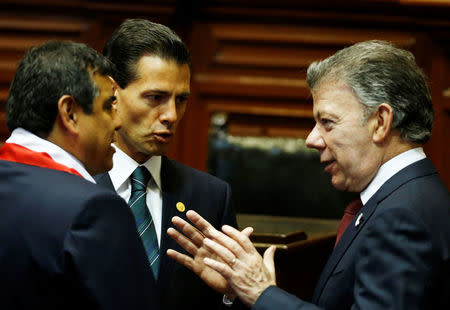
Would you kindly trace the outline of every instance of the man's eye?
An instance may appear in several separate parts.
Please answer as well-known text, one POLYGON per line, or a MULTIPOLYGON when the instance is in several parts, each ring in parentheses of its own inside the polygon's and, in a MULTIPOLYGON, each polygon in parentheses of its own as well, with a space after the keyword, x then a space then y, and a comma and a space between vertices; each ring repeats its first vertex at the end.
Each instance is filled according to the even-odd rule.
POLYGON ((158 101, 162 99, 162 96, 160 95, 149 95, 146 97, 150 100, 154 101, 158 101))
POLYGON ((321 119, 320 122, 322 126, 326 128, 330 128, 332 125, 333 123, 334 122, 328 119, 321 119))
POLYGON ((176 103, 180 105, 186 103, 188 99, 188 97, 180 97, 176 99, 176 103))

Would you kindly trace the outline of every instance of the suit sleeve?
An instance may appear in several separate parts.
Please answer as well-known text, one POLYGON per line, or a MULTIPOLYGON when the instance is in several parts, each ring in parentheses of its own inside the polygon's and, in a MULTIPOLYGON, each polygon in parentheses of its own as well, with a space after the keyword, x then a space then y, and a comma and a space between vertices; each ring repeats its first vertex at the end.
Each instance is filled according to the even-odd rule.
MULTIPOLYGON (((354 303, 350 309, 357 310, 361 309, 384 310, 423 309, 423 305, 427 303, 426 296, 427 286, 432 278, 432 267, 440 264, 434 258, 432 242, 426 227, 419 217, 408 210, 403 208, 393 208, 386 212, 379 214, 362 235, 362 246, 356 257, 354 268, 356 277, 353 290, 354 303)), ((276 309, 286 309, 316 310, 321 308, 303 301, 275 287, 270 287, 263 292, 251 309, 257 310, 276 309)))
POLYGON ((304 301, 298 298, 275 286, 272 286, 263 291, 263 292, 256 301, 251 310, 264 310, 275 309, 292 310, 296 309, 307 310, 319 310, 322 309, 313 304, 304 301))
POLYGON ((383 310, 394 309, 399 310, 406 309, 410 310, 417 309, 422 309, 426 301, 425 293, 432 277, 432 265, 436 266, 439 262, 434 260, 433 248, 429 233, 421 219, 411 211, 403 208, 395 208, 378 215, 365 234, 363 246, 358 254, 355 267, 356 281, 354 289, 355 301, 352 309, 378 309, 383 310))
POLYGON ((159 309, 156 293, 155 282, 142 244, 137 233, 133 217, 127 205, 116 195, 102 194, 87 201, 73 223, 71 228, 64 241, 64 248, 66 260, 66 268, 72 270, 79 279, 85 293, 102 309, 159 309))
POLYGON ((237 228, 236 212, 232 203, 231 194, 231 189, 228 183, 225 183, 224 189, 223 204, 223 214, 221 222, 221 225, 229 225, 234 227, 237 228))

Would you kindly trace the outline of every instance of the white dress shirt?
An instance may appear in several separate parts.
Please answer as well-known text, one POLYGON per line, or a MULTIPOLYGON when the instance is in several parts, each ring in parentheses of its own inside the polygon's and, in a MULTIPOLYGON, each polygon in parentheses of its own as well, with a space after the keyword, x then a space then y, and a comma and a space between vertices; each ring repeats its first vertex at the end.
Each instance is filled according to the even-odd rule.
POLYGON ((364 206, 374 194, 380 189, 382 185, 386 182, 398 172, 404 168, 422 159, 427 158, 425 154, 422 147, 418 147, 407 151, 400 154, 391 159, 382 165, 377 172, 375 176, 366 188, 362 191, 360 195, 363 204, 364 206))
MULTIPOLYGON (((153 220, 155 226, 155 230, 157 235, 158 243, 160 246, 161 234, 162 210, 161 173, 161 156, 153 156, 143 164, 150 172, 154 181, 148 182, 146 192, 146 202, 153 220)), ((113 156, 113 168, 108 172, 116 193, 124 199, 128 203, 131 196, 131 183, 129 179, 133 171, 140 165, 116 146, 114 144, 116 151, 113 156)))
POLYGON ((92 176, 88 173, 83 164, 74 156, 55 144, 39 137, 28 131, 22 128, 15 128, 10 137, 6 141, 6 143, 13 143, 24 147, 35 152, 43 152, 48 154, 54 161, 67 167, 71 168, 75 170, 82 176, 87 180, 91 182, 96 183, 92 176))

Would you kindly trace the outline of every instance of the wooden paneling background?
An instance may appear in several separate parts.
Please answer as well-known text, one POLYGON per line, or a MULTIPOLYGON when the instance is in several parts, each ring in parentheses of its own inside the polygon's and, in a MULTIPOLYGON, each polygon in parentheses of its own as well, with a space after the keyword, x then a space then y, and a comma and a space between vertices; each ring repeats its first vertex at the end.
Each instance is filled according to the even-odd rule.
POLYGON ((208 131, 211 113, 226 112, 230 116, 229 130, 236 135, 257 135, 305 137, 312 126, 312 102, 305 80, 306 68, 312 61, 326 57, 344 46, 363 40, 372 39, 388 40, 412 51, 429 77, 435 109, 436 119, 432 137, 425 150, 437 167, 448 187, 450 187, 450 148, 449 144, 450 104, 450 1, 438 0, 378 0, 344 1, 250 0, 216 0, 192 1, 160 0, 148 1, 28 0, 16 1, 0 0, 0 142, 10 135, 5 125, 5 103, 9 87, 18 61, 28 47, 52 39, 64 39, 84 42, 101 51, 103 44, 114 29, 125 18, 142 17, 168 25, 177 31, 189 45, 193 62, 192 98, 169 155, 187 164, 200 169, 206 169, 208 131))

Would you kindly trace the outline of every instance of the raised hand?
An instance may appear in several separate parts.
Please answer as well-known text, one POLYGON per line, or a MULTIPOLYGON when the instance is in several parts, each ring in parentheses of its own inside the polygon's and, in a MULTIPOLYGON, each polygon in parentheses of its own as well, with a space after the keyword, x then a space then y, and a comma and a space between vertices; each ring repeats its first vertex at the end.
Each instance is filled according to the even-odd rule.
MULTIPOLYGON (((179 263, 187 267, 195 273, 209 286, 220 293, 225 294, 230 298, 234 298, 235 295, 225 278, 219 273, 204 264, 204 258, 210 258, 218 261, 222 260, 214 253, 209 251, 207 247, 202 244, 206 234, 211 237, 217 233, 219 233, 212 225, 202 218, 201 225, 203 229, 203 233, 190 224, 178 217, 172 217, 172 223, 184 234, 182 234, 172 227, 167 230, 168 235, 189 253, 193 256, 191 257, 171 249, 167 250, 167 255, 179 263)), ((247 236, 248 236, 253 232, 253 228, 246 228, 241 232, 247 236)), ((188 211, 189 216, 193 211, 188 211)))
MULTIPOLYGON (((273 259, 275 250, 274 246, 269 247, 264 254, 264 260, 259 254, 249 239, 249 234, 247 228, 240 232, 232 227, 226 225, 222 227, 223 233, 217 230, 199 215, 192 210, 187 212, 187 217, 201 232, 201 233, 191 225, 180 219, 184 223, 180 226, 175 225, 190 238, 190 242, 186 242, 185 237, 179 236, 178 243, 196 258, 194 253, 198 253, 198 259, 202 258, 206 267, 202 267, 209 272, 206 273, 215 275, 207 281, 201 276, 205 280, 207 284, 214 288, 221 287, 225 289, 225 293, 231 289, 234 294, 240 298, 242 302, 248 306, 252 306, 261 293, 268 287, 272 285, 276 285, 274 263, 273 259), (185 241, 179 242, 180 238, 185 241), (191 247, 194 243, 195 247, 191 247)), ((189 268, 188 264, 180 262, 189 268)), ((227 293, 229 297, 231 293, 227 293)))

